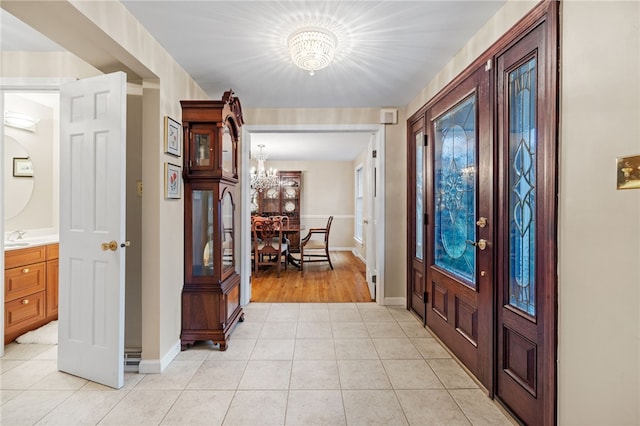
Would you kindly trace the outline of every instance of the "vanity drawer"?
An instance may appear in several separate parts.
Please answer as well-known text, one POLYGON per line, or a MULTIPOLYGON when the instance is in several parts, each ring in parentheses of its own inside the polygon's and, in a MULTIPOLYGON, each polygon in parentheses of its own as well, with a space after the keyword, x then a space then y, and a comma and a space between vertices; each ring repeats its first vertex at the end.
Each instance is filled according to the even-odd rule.
POLYGON ((31 264, 10 269, 5 269, 5 302, 7 302, 30 295, 37 292, 46 290, 46 262, 41 263, 31 264))
POLYGON ((13 268, 34 263, 43 262, 46 260, 46 250, 47 246, 37 246, 23 249, 5 251, 5 269, 13 268))
POLYGON ((10 342, 27 330, 34 329, 33 324, 43 323, 45 320, 45 292, 43 291, 5 303, 5 342, 10 342))

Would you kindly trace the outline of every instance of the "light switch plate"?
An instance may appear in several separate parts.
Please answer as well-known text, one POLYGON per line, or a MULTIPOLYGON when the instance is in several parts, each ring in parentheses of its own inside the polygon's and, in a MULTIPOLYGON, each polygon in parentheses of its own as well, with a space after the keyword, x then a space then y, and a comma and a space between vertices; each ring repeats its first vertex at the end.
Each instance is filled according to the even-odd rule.
POLYGON ((640 155, 635 155, 637 156, 621 157, 617 158, 617 189, 640 189, 640 155))

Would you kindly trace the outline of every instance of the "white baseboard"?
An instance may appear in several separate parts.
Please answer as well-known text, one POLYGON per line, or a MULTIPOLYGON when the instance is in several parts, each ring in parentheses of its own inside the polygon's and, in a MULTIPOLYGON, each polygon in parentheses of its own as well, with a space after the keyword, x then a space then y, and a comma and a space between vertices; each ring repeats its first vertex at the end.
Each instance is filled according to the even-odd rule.
POLYGON ((139 366, 139 374, 159 374, 163 372, 166 368, 175 358, 179 354, 181 350, 181 343, 179 339, 178 339, 171 349, 163 356, 161 360, 141 360, 139 366))
POLYGON ((352 251, 352 252, 356 249, 353 247, 331 247, 330 246, 329 251, 352 251))
POLYGON ((366 263, 366 259, 354 248, 351 250, 354 255, 355 256, 361 260, 365 265, 366 263))
POLYGON ((384 299, 384 305, 389 306, 406 306, 406 298, 404 297, 387 297, 385 298, 384 299))

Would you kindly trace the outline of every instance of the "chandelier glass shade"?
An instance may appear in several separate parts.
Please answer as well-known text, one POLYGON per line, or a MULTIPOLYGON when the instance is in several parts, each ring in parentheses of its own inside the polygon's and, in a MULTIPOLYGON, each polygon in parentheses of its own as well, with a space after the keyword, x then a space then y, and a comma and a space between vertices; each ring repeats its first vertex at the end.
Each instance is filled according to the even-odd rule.
POLYGON ((288 48, 293 62, 300 68, 304 70, 309 71, 310 75, 314 75, 315 71, 325 68, 332 62, 337 45, 337 37, 331 32, 325 29, 317 27, 306 27, 298 30, 291 34, 288 39, 288 48))
POLYGON ((265 189, 277 186, 279 183, 278 170, 273 168, 266 169, 265 163, 267 156, 263 151, 264 145, 258 145, 260 151, 252 157, 257 161, 257 167, 252 167, 250 172, 251 182, 251 188, 261 192, 265 189))

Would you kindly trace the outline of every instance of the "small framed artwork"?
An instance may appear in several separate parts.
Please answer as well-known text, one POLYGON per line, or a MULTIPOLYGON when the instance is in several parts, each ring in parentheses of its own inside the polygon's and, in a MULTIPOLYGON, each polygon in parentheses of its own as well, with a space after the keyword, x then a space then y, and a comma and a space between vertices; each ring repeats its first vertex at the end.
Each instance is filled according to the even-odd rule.
POLYGON ((177 165, 170 163, 166 162, 164 167, 165 181, 165 198, 170 199, 180 199, 181 175, 181 167, 177 165))
POLYGON ((19 158, 13 157, 13 177, 33 177, 33 168, 32 161, 29 157, 23 158, 19 158))
POLYGON ((165 123, 164 146, 165 152, 172 155, 179 157, 181 156, 181 126, 178 122, 167 116, 165 116, 165 123))

